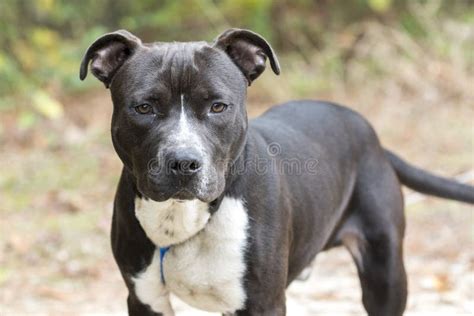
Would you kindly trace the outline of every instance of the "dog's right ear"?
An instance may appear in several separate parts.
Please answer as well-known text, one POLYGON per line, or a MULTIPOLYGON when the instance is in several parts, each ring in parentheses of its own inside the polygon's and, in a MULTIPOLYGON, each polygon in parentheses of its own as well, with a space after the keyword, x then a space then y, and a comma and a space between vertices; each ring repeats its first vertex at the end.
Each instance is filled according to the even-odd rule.
POLYGON ((86 79, 89 63, 92 59, 91 66, 91 73, 101 81, 102 81, 107 89, 110 85, 114 76, 118 70, 130 56, 132 56, 137 49, 143 45, 140 39, 126 30, 120 30, 118 31, 106 34, 97 39, 87 50, 80 66, 80 79, 82 80, 86 79))

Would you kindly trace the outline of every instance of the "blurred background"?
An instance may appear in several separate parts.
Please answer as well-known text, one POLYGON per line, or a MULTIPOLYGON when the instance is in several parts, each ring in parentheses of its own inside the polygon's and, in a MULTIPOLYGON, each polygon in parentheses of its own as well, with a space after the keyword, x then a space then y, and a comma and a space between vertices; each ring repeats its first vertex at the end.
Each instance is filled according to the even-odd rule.
MULTIPOLYGON (((254 117, 276 103, 298 98, 324 99, 345 104, 363 114, 376 128, 383 144, 419 166, 472 184, 474 176, 474 0, 360 0, 346 1, 324 0, 194 0, 177 1, 153 0, 130 1, 120 0, 5 0, 0 4, 0 315, 125 315, 126 290, 113 261, 109 244, 109 230, 113 196, 122 165, 113 150, 109 135, 109 127, 112 107, 108 91, 91 75, 82 83, 78 77, 79 64, 88 45, 101 34, 121 28, 129 29, 145 41, 166 41, 211 40, 228 27, 249 28, 264 35, 273 45, 282 63, 282 74, 278 77, 268 71, 249 88, 249 113, 254 117)), ((474 315, 474 228, 473 208, 459 203, 425 197, 406 191, 407 232, 405 254, 410 290, 407 315, 474 315)), ((288 292, 288 315, 364 315, 356 271, 348 254, 341 248, 319 255, 308 281, 293 283, 288 292)), ((176 301, 178 315, 202 315, 176 301)))

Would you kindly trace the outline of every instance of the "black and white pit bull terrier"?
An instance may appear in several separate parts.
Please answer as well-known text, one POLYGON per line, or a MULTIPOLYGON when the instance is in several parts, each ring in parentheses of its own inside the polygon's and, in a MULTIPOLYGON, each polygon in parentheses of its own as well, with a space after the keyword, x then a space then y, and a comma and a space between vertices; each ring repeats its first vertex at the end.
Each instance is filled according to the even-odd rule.
POLYGON ((381 146, 371 125, 358 114, 342 106, 320 101, 293 101, 275 107, 248 123, 245 103, 247 87, 264 71, 267 58, 274 73, 279 74, 280 68, 275 52, 263 37, 248 30, 228 29, 213 42, 163 43, 146 44, 130 33, 123 30, 103 35, 89 47, 81 64, 80 78, 85 79, 88 69, 110 89, 114 107, 111 132, 114 147, 124 165, 115 199, 111 236, 114 255, 129 291, 128 308, 130 315, 175 315, 169 300, 170 292, 198 309, 232 315, 285 315, 285 289, 321 251, 341 245, 349 250, 357 266, 363 292, 362 301, 369 315, 401 315, 405 307, 407 288, 403 259, 403 240, 405 225, 401 184, 424 193, 474 204, 474 188, 435 176, 408 164, 381 146))

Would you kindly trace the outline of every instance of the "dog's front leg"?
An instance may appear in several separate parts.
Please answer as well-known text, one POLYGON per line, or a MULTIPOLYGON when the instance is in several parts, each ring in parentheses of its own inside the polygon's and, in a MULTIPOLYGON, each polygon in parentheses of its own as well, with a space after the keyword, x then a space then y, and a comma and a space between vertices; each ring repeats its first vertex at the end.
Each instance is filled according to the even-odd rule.
MULTIPOLYGON (((286 260, 273 260, 273 264, 250 264, 246 284, 246 291, 247 297, 244 309, 240 310, 235 313, 236 316, 286 316, 286 297, 285 295, 287 275, 287 265, 286 260)), ((280 258, 286 258, 285 254, 287 253, 286 247, 282 247, 272 253, 277 253, 280 258)), ((268 258, 266 262, 271 262, 268 258)))
POLYGON ((169 292, 164 285, 160 277, 160 256, 159 251, 155 251, 155 253, 150 264, 141 272, 131 279, 133 284, 127 301, 129 310, 129 315, 154 315, 173 316, 175 315, 170 302, 169 292))
POLYGON ((144 304, 138 299, 134 293, 130 293, 127 298, 128 312, 129 316, 167 316, 162 313, 158 313, 153 311, 148 304, 144 304))
POLYGON ((169 293, 164 284, 161 278, 160 265, 160 254, 155 245, 147 237, 135 216, 135 207, 134 202, 136 194, 133 189, 133 185, 128 174, 124 171, 120 180, 114 205, 114 213, 112 223, 111 238, 113 254, 129 291, 129 295, 127 299, 128 310, 130 316, 143 316, 152 315, 175 316, 169 299, 169 293))
POLYGON ((286 306, 284 300, 283 302, 279 302, 272 306, 265 307, 252 305, 249 305, 245 310, 239 311, 234 315, 239 316, 285 316, 286 314, 286 306))

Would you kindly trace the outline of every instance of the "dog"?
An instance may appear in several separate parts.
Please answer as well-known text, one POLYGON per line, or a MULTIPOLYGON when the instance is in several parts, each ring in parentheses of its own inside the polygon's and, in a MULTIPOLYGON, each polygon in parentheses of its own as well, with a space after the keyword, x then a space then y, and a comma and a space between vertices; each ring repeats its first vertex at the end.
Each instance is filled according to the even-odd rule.
POLYGON ((174 315, 169 296, 171 292, 193 307, 226 315, 286 315, 285 289, 320 252, 342 244, 348 249, 356 264, 363 292, 362 301, 368 315, 402 315, 406 304, 407 284, 403 260, 403 242, 405 223, 401 184, 423 193, 474 204, 474 188, 428 173, 409 164, 381 146, 374 130, 364 118, 346 107, 322 101, 293 101, 274 107, 249 123, 245 106, 247 88, 266 68, 267 58, 274 73, 280 74, 279 62, 270 44, 260 35, 245 29, 228 29, 211 42, 144 43, 128 31, 121 30, 101 36, 87 49, 80 68, 80 80, 85 79, 88 70, 109 88, 114 106, 111 131, 114 148, 124 165, 115 198, 111 234, 113 253, 129 292, 127 302, 129 315, 174 315))

